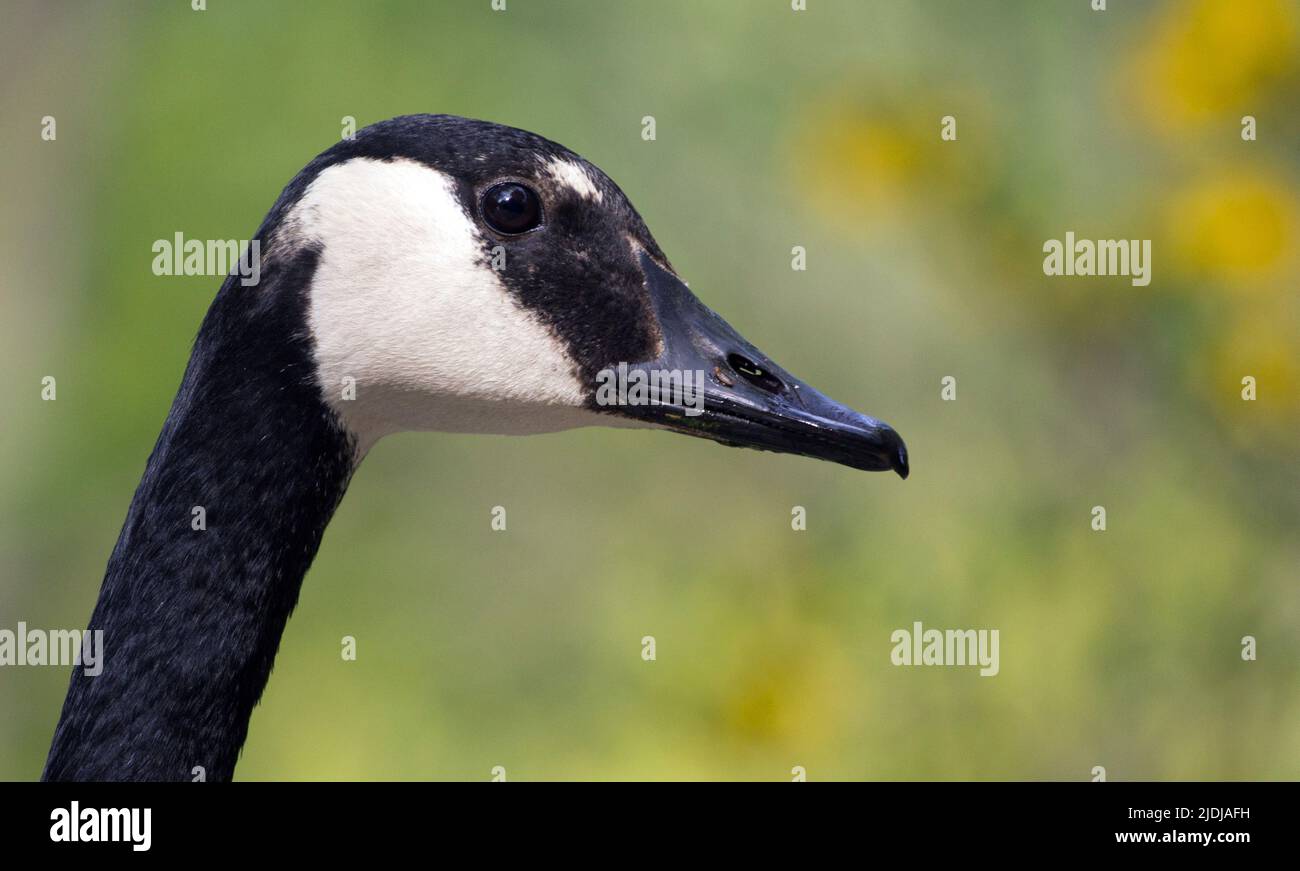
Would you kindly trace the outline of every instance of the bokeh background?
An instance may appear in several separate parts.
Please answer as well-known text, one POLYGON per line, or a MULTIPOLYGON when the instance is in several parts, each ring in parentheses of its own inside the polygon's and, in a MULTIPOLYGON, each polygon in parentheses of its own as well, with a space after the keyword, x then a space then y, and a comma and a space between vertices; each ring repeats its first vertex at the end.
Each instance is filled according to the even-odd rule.
MULTIPOLYGON (((0 293, 0 627, 84 628, 119 527, 219 279, 154 277, 150 246, 158 238, 247 238, 291 175, 340 136, 343 115, 364 124, 412 111, 464 114, 531 129, 576 149, 618 180, 695 292, 795 374, 898 427, 913 453, 909 481, 655 433, 595 429, 528 438, 403 434, 380 443, 359 471, 306 581, 236 775, 242 779, 486 778, 501 764, 512 778, 784 779, 799 764, 814 778, 1088 779, 1097 764, 1113 779, 1300 778, 1300 483, 1299 6, 1284 0, 1153 2, 938 2, 740 2, 541 0, 383 3, 234 2, 81 3, 4 1, 0 44, 0 293), (918 619, 931 628, 999 628, 1002 672, 891 666, 889 633, 918 619), (1070 230, 1083 237, 1153 239, 1153 279, 1044 277, 1041 244, 1070 230), (958 141, 940 142, 941 116, 957 117, 958 141), (508 508, 508 532, 489 530, 493 505, 508 508), (359 660, 341 661, 341 636, 358 638, 359 660), (57 402, 39 400, 45 374, 58 377, 57 402), (1108 531, 1091 531, 1091 506, 1107 507, 1108 531), (792 245, 807 247, 807 272, 790 270, 792 245), (1241 141, 1244 114, 1258 118, 1258 142, 1241 141), (43 115, 57 117, 57 142, 40 141, 43 115), (941 401, 940 378, 957 378, 958 401, 941 401), (1242 636, 1258 638, 1258 662, 1241 659, 1242 636), (657 662, 641 661, 642 636, 657 637, 657 662), (1243 376, 1258 378, 1258 401, 1240 399, 1243 376), (791 531, 793 505, 807 508, 808 530, 791 531), (641 140, 642 116, 656 116, 657 141, 641 140)), ((0 668, 0 779, 38 778, 67 683, 66 668, 0 668)))

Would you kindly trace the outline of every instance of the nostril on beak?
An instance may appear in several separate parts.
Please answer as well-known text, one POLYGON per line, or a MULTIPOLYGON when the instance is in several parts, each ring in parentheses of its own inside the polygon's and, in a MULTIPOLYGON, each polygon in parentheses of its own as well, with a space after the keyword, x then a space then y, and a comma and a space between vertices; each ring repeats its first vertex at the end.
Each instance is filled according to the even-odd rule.
POLYGON ((727 356, 727 363, 737 374, 758 388, 771 393, 780 393, 784 388, 783 382, 775 376, 757 364, 740 354, 732 353, 727 356))

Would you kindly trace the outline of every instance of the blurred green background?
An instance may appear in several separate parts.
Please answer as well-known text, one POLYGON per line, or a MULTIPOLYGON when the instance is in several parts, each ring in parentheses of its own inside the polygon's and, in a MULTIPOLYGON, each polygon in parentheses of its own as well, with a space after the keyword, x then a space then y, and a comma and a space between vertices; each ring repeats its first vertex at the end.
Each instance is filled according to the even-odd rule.
MULTIPOLYGON (((83 628, 128 505, 219 279, 154 277, 151 244, 158 238, 248 238, 292 174, 340 136, 343 115, 365 124, 413 111, 463 114, 539 131, 595 161, 623 187, 691 288, 779 362, 831 395, 894 423, 912 450, 911 480, 655 433, 592 429, 521 439, 409 433, 382 441, 361 467, 308 576, 237 771, 239 779, 464 778, 616 778, 785 779, 798 764, 813 778, 1086 778, 1101 764, 1111 779, 1300 778, 1300 462, 1300 254, 1300 101, 1297 84, 1299 6, 1284 0, 1115 4, 1098 14, 1085 2, 810 2, 796 14, 787 2, 510 2, 310 3, 70 3, 5 1, 0 37, 3 205, 0 209, 0 627, 83 628), (917 620, 932 628, 999 628, 1002 672, 892 666, 890 633, 917 620), (1081 238, 1152 238, 1154 279, 1044 277, 1041 245, 1072 230, 1081 238), (1259 141, 1241 141, 1242 115, 1258 117, 1259 141), (508 508, 508 532, 490 531, 493 505, 508 508), (58 401, 40 401, 40 379, 58 377, 58 401), (942 116, 957 117, 958 141, 940 142, 942 116), (341 636, 358 638, 358 661, 341 661, 341 636), (791 271, 791 246, 807 247, 808 271, 791 271), (1243 635, 1258 638, 1258 662, 1241 660, 1243 635), (1107 507, 1108 531, 1091 531, 1092 506, 1107 507), (940 378, 957 378, 958 401, 941 401, 940 378), (657 637, 657 662, 641 661, 642 636, 657 637), (1258 378, 1258 401, 1239 398, 1244 375, 1258 378), (790 530, 793 505, 807 508, 807 531, 790 530), (641 140, 642 116, 656 116, 658 140, 641 140), (40 140, 44 115, 57 117, 57 141, 40 140)), ((0 779, 39 777, 68 681, 66 668, 0 668, 0 779)))

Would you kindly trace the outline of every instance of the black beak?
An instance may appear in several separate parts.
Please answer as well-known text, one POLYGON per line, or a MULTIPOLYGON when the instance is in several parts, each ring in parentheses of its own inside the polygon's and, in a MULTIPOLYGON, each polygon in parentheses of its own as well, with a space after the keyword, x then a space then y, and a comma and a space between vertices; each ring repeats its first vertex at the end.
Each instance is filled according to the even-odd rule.
POLYGON ((597 405, 605 410, 727 445, 803 455, 869 471, 895 470, 903 479, 910 473, 905 442, 890 426, 830 399, 781 369, 696 298, 681 281, 642 252, 640 261, 662 336, 662 352, 656 360, 635 362, 603 373, 604 394, 597 390, 597 405), (607 389, 620 378, 648 385, 641 393, 631 388, 626 394, 607 389))

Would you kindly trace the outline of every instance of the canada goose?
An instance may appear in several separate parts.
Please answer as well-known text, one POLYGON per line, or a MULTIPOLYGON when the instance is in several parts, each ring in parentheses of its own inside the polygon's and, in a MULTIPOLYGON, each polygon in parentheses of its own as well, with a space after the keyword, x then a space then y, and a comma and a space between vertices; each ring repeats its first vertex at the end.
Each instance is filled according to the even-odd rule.
POLYGON ((526 434, 590 425, 653 426, 734 445, 807 455, 860 469, 908 472, 906 448, 892 428, 834 402, 783 371, 700 302, 678 278, 624 193, 598 168, 553 142, 522 130, 451 116, 417 115, 379 122, 320 154, 287 185, 256 233, 264 261, 255 287, 228 276, 202 323, 183 379, 110 558, 90 629, 103 631, 106 665, 96 678, 75 669, 44 772, 45 780, 188 780, 199 766, 210 780, 229 780, 304 576, 352 473, 379 437, 401 430, 526 434), (596 394, 611 369, 622 373, 703 372, 703 395, 655 388, 652 403, 610 402, 596 394), (206 529, 191 524, 196 505, 206 512, 206 529))

